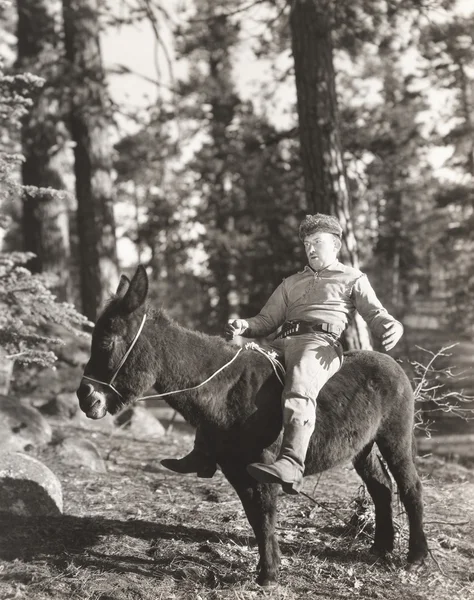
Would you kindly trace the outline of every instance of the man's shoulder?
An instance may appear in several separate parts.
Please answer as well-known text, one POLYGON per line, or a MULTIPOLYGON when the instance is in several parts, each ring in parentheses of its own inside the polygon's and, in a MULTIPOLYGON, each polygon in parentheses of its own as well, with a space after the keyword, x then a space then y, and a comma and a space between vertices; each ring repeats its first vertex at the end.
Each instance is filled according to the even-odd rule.
POLYGON ((302 278, 306 277, 311 272, 310 268, 307 266, 301 270, 291 274, 283 278, 282 283, 291 283, 299 280, 302 278))
POLYGON ((363 276, 365 274, 360 270, 352 266, 346 265, 337 260, 337 262, 334 267, 334 271, 337 272, 343 273, 350 278, 352 278, 355 280, 363 276))

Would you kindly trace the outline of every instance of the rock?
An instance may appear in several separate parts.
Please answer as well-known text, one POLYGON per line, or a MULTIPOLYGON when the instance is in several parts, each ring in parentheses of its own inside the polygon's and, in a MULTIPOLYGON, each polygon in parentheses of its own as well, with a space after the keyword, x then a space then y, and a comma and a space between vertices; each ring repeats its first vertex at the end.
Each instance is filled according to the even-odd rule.
POLYGON ((71 392, 65 392, 57 395, 39 409, 45 415, 61 417, 68 419, 73 418, 79 409, 78 399, 75 393, 71 392))
POLYGON ((59 378, 58 370, 47 369, 42 368, 36 373, 32 373, 34 380, 30 382, 34 385, 35 390, 41 390, 41 394, 45 397, 50 398, 56 394, 61 393, 62 390, 59 378))
POLYGON ((70 466, 80 466, 96 472, 106 473, 106 466, 101 456, 99 451, 93 442, 85 439, 65 439, 54 446, 54 451, 61 461, 70 466))
POLYGON ((0 350, 0 393, 4 394, 8 393, 10 385, 12 374, 14 362, 13 360, 8 359, 6 354, 1 347, 0 350))
POLYGON ((69 423, 74 426, 89 431, 98 431, 104 433, 111 433, 115 430, 114 418, 110 414, 106 414, 103 418, 95 420, 89 418, 80 410, 78 410, 73 418, 69 423))
POLYGON ((44 446, 50 442, 52 438, 52 432, 51 427, 44 417, 33 407, 24 405, 18 400, 14 400, 6 396, 0 395, 0 450, 7 451, 7 450, 14 451, 27 449, 29 446, 38 447, 44 446))
POLYGON ((166 432, 163 426, 154 416, 149 410, 141 406, 135 406, 120 414, 116 419, 116 423, 131 434, 137 439, 144 439, 142 440, 154 439, 162 437, 166 432))
POLYGON ((61 514, 63 509, 63 504, 61 483, 51 470, 38 460, 20 452, 0 453, 0 512, 6 512, 22 516, 49 516, 61 514))

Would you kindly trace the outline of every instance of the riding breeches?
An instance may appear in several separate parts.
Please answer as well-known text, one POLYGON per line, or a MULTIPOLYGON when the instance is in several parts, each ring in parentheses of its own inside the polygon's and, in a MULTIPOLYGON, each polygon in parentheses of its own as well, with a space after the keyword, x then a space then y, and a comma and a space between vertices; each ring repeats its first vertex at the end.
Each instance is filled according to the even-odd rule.
POLYGON ((318 394, 324 385, 339 369, 342 363, 342 349, 340 343, 333 336, 323 333, 311 333, 273 340, 270 345, 280 355, 284 356, 286 371, 285 386, 282 394, 283 410, 283 421, 285 425, 289 423, 314 428, 316 416, 316 407, 318 394))

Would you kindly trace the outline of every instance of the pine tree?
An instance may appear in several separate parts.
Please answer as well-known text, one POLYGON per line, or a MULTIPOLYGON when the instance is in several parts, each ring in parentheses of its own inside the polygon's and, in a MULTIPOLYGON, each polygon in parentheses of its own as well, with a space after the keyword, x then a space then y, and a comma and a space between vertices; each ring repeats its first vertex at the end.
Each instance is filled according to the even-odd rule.
POLYGON ((110 141, 110 110, 101 55, 99 12, 98 0, 63 0, 64 35, 66 58, 70 67, 70 79, 69 84, 70 105, 69 124, 74 146, 74 164, 77 205, 77 226, 79 241, 82 308, 90 320, 95 320, 99 308, 118 284, 118 268, 114 211, 113 213, 114 194, 112 182, 112 147, 110 141))
MULTIPOLYGON (((45 325, 58 324, 81 335, 81 327, 87 323, 86 318, 79 314, 71 304, 57 302, 50 288, 54 281, 44 275, 31 273, 24 265, 34 258, 31 253, 0 251, 0 390, 5 394, 8 390, 11 373, 15 363, 24 364, 33 363, 46 367, 52 367, 56 359, 54 348, 61 344, 61 340, 42 332, 45 325)), ((7 127, 0 139, 0 233, 5 232, 11 225, 11 218, 7 215, 22 196, 24 189, 18 182, 18 172, 24 157, 14 150, 19 149, 21 122, 32 105, 30 95, 44 84, 44 80, 34 75, 26 74, 6 75, 0 63, 0 122, 7 127)), ((0 12, 7 4, 0 1, 0 12)))
MULTIPOLYGON (((344 229, 341 259, 352 266, 358 267, 357 245, 351 217, 351 201, 340 135, 341 126, 335 81, 333 32, 334 26, 333 4, 331 0, 295 0, 292 5, 291 17, 292 45, 295 70, 301 151, 307 203, 310 211, 336 215, 344 229)), ((345 332, 345 345, 351 348, 372 348, 366 324, 357 316, 345 332)))
POLYGON ((23 119, 21 132, 22 150, 25 158, 21 166, 24 188, 22 201, 23 209, 22 219, 23 249, 35 255, 27 265, 32 272, 47 272, 55 275, 57 282, 55 289, 61 299, 68 300, 68 294, 70 263, 68 198, 66 194, 50 193, 51 189, 65 189, 57 158, 62 149, 60 129, 60 99, 58 95, 62 61, 58 60, 61 52, 57 47, 59 37, 56 25, 55 15, 50 4, 45 0, 17 0, 17 54, 16 69, 20 72, 27 72, 39 74, 46 79, 45 84, 35 91, 30 109, 23 119))
POLYGON ((440 146, 448 146, 453 150, 446 164, 457 175, 453 181, 437 181, 436 212, 441 227, 433 248, 433 255, 446 276, 441 280, 442 290, 448 297, 445 313, 450 326, 462 333, 473 333, 474 312, 472 298, 474 291, 474 195, 473 191, 474 171, 474 81, 472 74, 474 66, 474 15, 469 18, 453 18, 445 23, 429 26, 423 31, 420 45, 423 55, 427 60, 427 72, 436 87, 450 92, 452 100, 449 105, 451 110, 441 122, 433 127, 433 141, 440 146))

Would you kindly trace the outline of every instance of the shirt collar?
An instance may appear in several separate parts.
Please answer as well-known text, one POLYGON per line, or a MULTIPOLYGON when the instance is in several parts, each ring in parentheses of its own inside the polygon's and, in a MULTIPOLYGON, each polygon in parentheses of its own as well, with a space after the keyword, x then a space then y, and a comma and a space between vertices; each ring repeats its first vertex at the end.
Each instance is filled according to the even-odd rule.
POLYGON ((319 270, 321 271, 316 271, 311 268, 309 264, 307 264, 303 270, 303 272, 308 272, 313 274, 318 272, 344 272, 344 266, 337 258, 335 261, 328 266, 323 269, 319 270))

